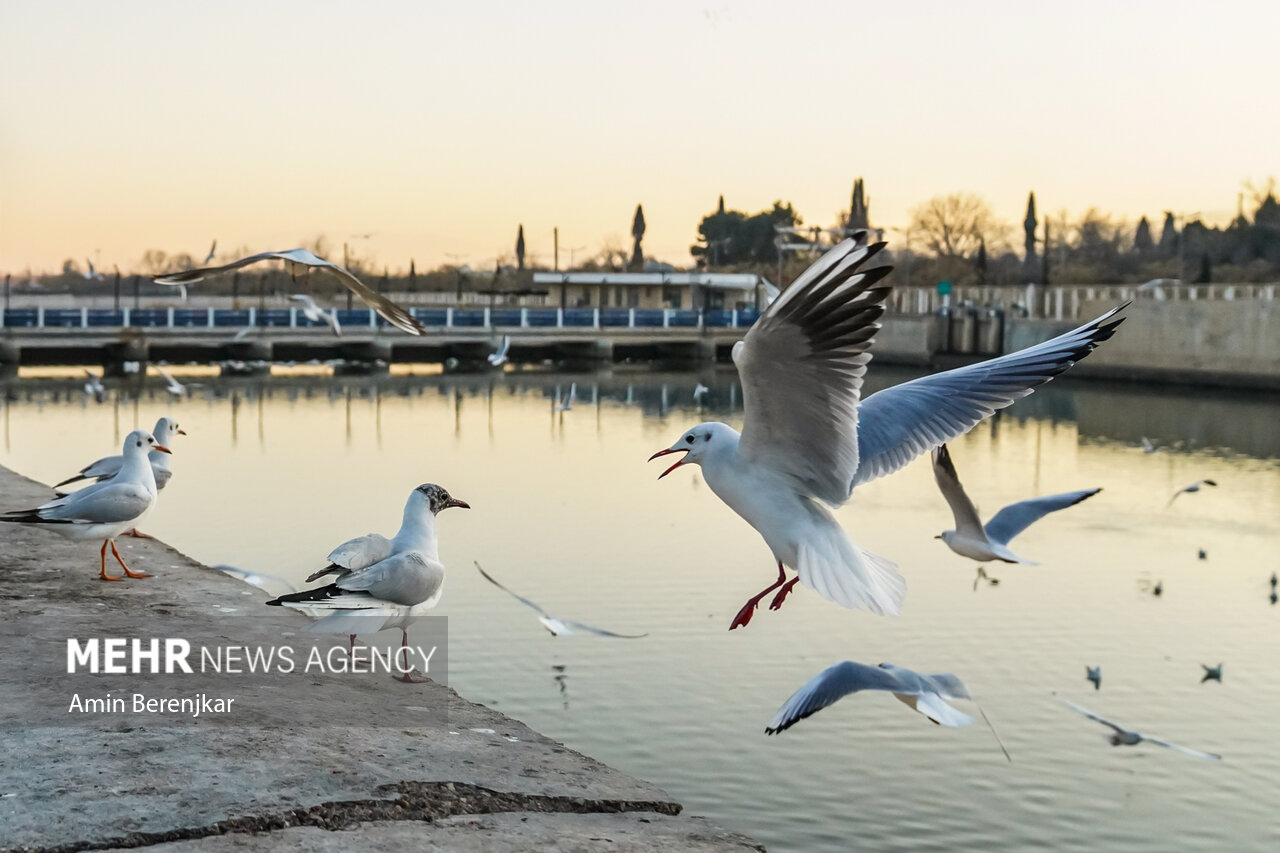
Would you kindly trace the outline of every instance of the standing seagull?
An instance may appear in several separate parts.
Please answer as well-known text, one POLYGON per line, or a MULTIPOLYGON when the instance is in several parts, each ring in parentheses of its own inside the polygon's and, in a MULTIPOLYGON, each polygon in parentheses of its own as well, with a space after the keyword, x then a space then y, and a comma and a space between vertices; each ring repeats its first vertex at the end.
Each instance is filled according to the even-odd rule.
POLYGON ((945 531, 938 536, 954 553, 982 562, 993 560, 1031 565, 1037 564, 1017 556, 1007 546, 1010 541, 1029 526, 1049 513, 1073 506, 1098 493, 1101 489, 1095 488, 1031 499, 1010 505, 999 511, 984 527, 979 518, 977 510, 964 491, 951 460, 945 443, 931 451, 935 479, 953 514, 957 529, 945 531))
POLYGON ((422 335, 426 329, 407 310, 367 286, 348 270, 341 266, 322 258, 303 248, 264 252, 242 258, 220 266, 200 268, 154 277, 156 283, 167 285, 187 284, 200 281, 208 276, 233 270, 262 261, 276 259, 283 260, 287 271, 295 278, 299 274, 308 275, 311 268, 327 269, 340 279, 343 285, 394 326, 412 335, 422 335))
MULTIPOLYGON (((308 581, 332 574, 338 578, 330 585, 278 597, 266 603, 313 613, 330 612, 306 628, 309 632, 347 634, 353 650, 355 636, 397 627, 402 630, 402 648, 407 662, 407 627, 436 605, 442 594, 445 570, 438 553, 435 515, 449 507, 471 508, 466 502, 452 498, 446 490, 435 484, 422 484, 411 493, 404 510, 401 528, 393 539, 371 535, 344 543, 330 555, 331 565, 309 576, 308 581)), ((412 670, 403 672, 397 679, 410 683, 426 681, 412 670)))
POLYGON ((1218 485, 1213 479, 1205 479, 1195 482, 1175 492, 1170 498, 1166 508, 1171 507, 1178 496, 1184 493, 1194 493, 1200 491, 1202 485, 1206 486, 1215 487, 1218 485))
POLYGON ((110 479, 54 499, 33 509, 9 512, 0 517, 0 521, 44 526, 55 533, 76 541, 102 540, 100 579, 106 581, 120 581, 124 578, 109 576, 105 570, 105 558, 108 545, 127 576, 133 578, 149 577, 148 573, 134 573, 123 561, 113 541, 115 537, 135 527, 156 505, 157 489, 148 454, 152 451, 169 452, 167 448, 157 442, 154 436, 144 430, 134 430, 127 435, 123 447, 123 464, 118 474, 110 479))
POLYGON ((510 336, 504 335, 498 349, 494 352, 489 354, 486 358, 489 364, 494 367, 500 367, 508 361, 508 353, 510 345, 510 336))
POLYGON ((1222 760, 1220 755, 1201 752, 1180 746, 1167 741, 1143 735, 1137 731, 1125 729, 1117 724, 1066 699, 1060 699, 1064 704, 1087 717, 1113 729, 1114 733, 1107 737, 1112 746, 1125 745, 1134 746, 1144 741, 1169 748, 1196 757, 1211 760, 1222 760))
POLYGON ((558 619, 550 614, 534 602, 508 589, 482 569, 479 563, 475 562, 476 567, 486 580, 539 614, 538 621, 554 636, 570 636, 583 631, 606 637, 636 639, 648 636, 647 634, 620 634, 574 621, 558 619))
POLYGON ((763 597, 778 588, 770 609, 778 609, 797 580, 839 605, 897 615, 905 594, 905 583, 893 563, 853 544, 824 504, 841 506, 857 486, 900 469, 917 456, 972 429, 982 419, 1020 399, 1065 370, 1115 333, 1117 308, 1076 329, 1044 343, 1002 357, 907 382, 859 399, 871 345, 889 288, 879 284, 891 267, 864 268, 885 244, 865 245, 860 238, 842 241, 805 271, 768 307, 732 353, 743 383, 744 427, 742 434, 718 421, 701 423, 649 459, 680 452, 687 455, 659 475, 660 479, 686 463, 699 464, 710 489, 762 535, 778 564, 778 580, 746 602, 729 628, 746 625, 763 597), (784 566, 795 569, 797 577, 787 581, 784 566))
POLYGON ((291 301, 298 301, 302 303, 302 312, 307 320, 314 323, 324 323, 328 325, 336 337, 342 337, 341 329, 335 310, 325 311, 307 294, 294 294, 289 297, 291 301))

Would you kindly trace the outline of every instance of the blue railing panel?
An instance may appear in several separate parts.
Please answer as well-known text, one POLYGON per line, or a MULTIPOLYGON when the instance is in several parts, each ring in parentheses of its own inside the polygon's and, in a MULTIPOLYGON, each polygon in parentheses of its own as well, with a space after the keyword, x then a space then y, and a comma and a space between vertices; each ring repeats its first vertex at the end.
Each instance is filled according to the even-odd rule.
POLYGON ((527 313, 527 322, 530 327, 553 327, 557 325, 558 317, 558 313, 556 310, 536 309, 530 309, 527 313))
POLYGON ((4 312, 4 325, 7 327, 34 327, 37 323, 38 314, 37 309, 9 309, 4 312))
POLYGON ((564 312, 564 325, 567 327, 590 327, 594 325, 595 319, 595 315, 593 309, 566 309, 564 312))
POLYGON ((291 317, 289 309, 266 309, 257 311, 256 317, 258 326, 263 327, 286 327, 290 326, 291 317))
POLYGON ((81 327, 81 311, 77 309, 45 309, 44 314, 44 326, 49 327, 81 327))
POLYGON ((625 327, 630 325, 630 312, 626 309, 601 309, 600 314, 600 323, 602 327, 625 327))
POLYGON ((123 322, 123 312, 103 309, 93 309, 87 312, 87 325, 90 327, 107 327, 111 328, 120 327, 123 322))
POLYGON ((714 309, 704 312, 704 325, 712 327, 726 327, 731 325, 733 317, 732 310, 714 309))
POLYGON ((746 327, 752 325, 758 318, 759 312, 752 310, 739 310, 737 319, 739 327, 746 327))
POLYGON ((208 313, 207 309, 175 309, 173 323, 175 327, 208 326, 208 313))
POLYGON ((410 313, 425 326, 444 326, 446 323, 447 313, 447 309, 423 308, 413 308, 410 313))
POLYGON ((491 309, 490 314, 490 322, 492 326, 500 326, 509 327, 521 325, 521 311, 518 309, 491 309))
POLYGON ((214 312, 214 323, 215 327, 243 327, 249 325, 250 312, 246 309, 221 309, 214 312))
POLYGON ((168 325, 168 309, 136 309, 130 311, 130 325, 136 327, 162 327, 168 325))
POLYGON ((670 312, 669 326, 674 327, 696 327, 698 324, 698 311, 694 310, 675 310, 670 312))
POLYGON ((484 309, 455 309, 453 312, 453 325, 456 327, 483 327, 484 323, 484 309))

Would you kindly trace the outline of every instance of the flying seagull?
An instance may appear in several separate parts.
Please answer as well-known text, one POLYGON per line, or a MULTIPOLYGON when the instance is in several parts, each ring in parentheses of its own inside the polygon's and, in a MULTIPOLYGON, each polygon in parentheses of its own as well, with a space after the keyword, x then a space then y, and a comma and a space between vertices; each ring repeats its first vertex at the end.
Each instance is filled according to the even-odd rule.
POLYGON ((343 285, 394 326, 412 335, 422 335, 426 330, 407 310, 367 286, 345 268, 320 257, 306 249, 297 248, 284 251, 268 251, 245 257, 220 266, 199 268, 155 277, 154 281, 159 284, 172 285, 198 282, 209 276, 228 271, 263 261, 275 259, 283 260, 287 271, 293 276, 309 274, 311 268, 327 269, 340 279, 343 285))
POLYGON ((207 266, 214 260, 217 244, 217 240, 215 237, 206 256, 202 263, 207 266))
MULTIPOLYGON (((850 694, 866 690, 878 690, 892 693, 899 700, 936 724, 951 727, 968 726, 974 719, 951 706, 945 700, 973 700, 966 687, 955 675, 947 673, 926 675, 887 663, 872 666, 852 661, 844 661, 828 668, 814 677, 789 698, 777 712, 765 730, 768 735, 780 733, 809 716, 850 694)), ((1012 760, 995 730, 992 726, 991 730, 1007 759, 1012 760)))
MULTIPOLYGON (((466 502, 453 498, 442 486, 424 483, 413 490, 406 503, 401 528, 393 539, 363 537, 347 542, 330 554, 331 565, 309 576, 308 581, 334 574, 337 580, 325 586, 280 596, 266 603, 303 611, 314 616, 328 612, 305 629, 309 632, 347 634, 353 651, 355 636, 393 628, 402 629, 402 647, 407 665, 407 628, 437 605, 442 595, 445 569, 439 558, 435 515, 450 507, 470 508, 466 502)), ((409 684, 426 680, 411 670, 396 677, 409 684)))
POLYGON ((170 394, 176 397, 180 397, 186 394, 186 386, 179 382, 161 366, 155 365, 157 371, 166 382, 166 391, 170 394))
POLYGON ((1159 448, 1147 437, 1143 436, 1141 439, 1142 448, 1144 453, 1149 454, 1158 452, 1159 448))
POLYGON ((1213 479, 1203 479, 1186 486, 1174 493, 1165 508, 1171 507, 1178 496, 1184 493, 1194 493, 1200 491, 1202 486, 1216 487, 1218 484, 1213 479))
POLYGON ((308 321, 315 323, 324 323, 328 325, 335 336, 341 337, 342 331, 335 310, 326 311, 317 304, 312 297, 306 294, 294 294, 289 297, 290 300, 301 302, 303 314, 308 321))
POLYGON ((1087 679, 1094 684, 1096 690, 1100 689, 1100 686, 1102 678, 1100 665, 1096 667, 1091 667, 1086 665, 1087 679))
POLYGON ((1052 340, 1002 357, 907 382, 860 399, 872 341, 889 287, 879 284, 891 268, 865 266, 886 244, 865 245, 861 237, 844 241, 826 253, 774 300, 732 351, 742 382, 744 410, 742 434, 718 421, 701 423, 649 459, 676 453, 686 454, 658 478, 687 463, 699 464, 709 488, 759 532, 768 544, 778 568, 778 580, 746 602, 729 627, 746 626, 762 597, 777 589, 770 609, 778 609, 797 581, 844 607, 864 607, 878 614, 899 614, 906 587, 894 564, 853 544, 825 505, 845 504, 856 487, 902 468, 913 458, 972 429, 980 420, 1007 406, 1069 368, 1115 332, 1118 308, 1052 340), (797 576, 788 582, 784 567, 795 569, 797 576))
POLYGON ((709 388, 701 383, 697 383, 693 392, 693 398, 696 404, 701 404, 703 397, 709 392, 709 388))
POLYGON ((562 402, 558 402, 553 409, 554 412, 559 413, 572 410, 573 405, 576 399, 576 382, 572 382, 568 393, 562 402))
POLYGON ((87 259, 86 260, 88 271, 82 275, 87 280, 104 281, 104 277, 102 273, 96 271, 93 262, 87 259))
POLYGON ((1177 745, 1170 742, 1144 735, 1136 731, 1127 729, 1066 699, 1060 699, 1064 704, 1087 717, 1113 729, 1114 733, 1107 737, 1112 746, 1126 745, 1131 746, 1136 745, 1145 741, 1154 744, 1165 747, 1196 757, 1211 760, 1222 760, 1220 755, 1201 752, 1177 745))
POLYGON ((1221 662, 1215 667, 1211 667, 1207 665, 1201 665, 1204 672, 1201 683, 1211 680, 1221 682, 1223 673, 1223 665, 1221 662))
POLYGON ((498 367, 504 364, 508 361, 508 355, 510 344, 510 336, 504 335, 499 346, 495 352, 488 354, 486 358, 489 364, 494 367, 498 367))
POLYGON ((648 636, 648 634, 620 634, 578 622, 560 619, 551 615, 534 602, 505 587, 485 571, 478 562, 475 562, 476 567, 484 578, 494 585, 539 614, 538 621, 554 636, 569 636, 584 632, 606 637, 634 639, 648 636))
POLYGON ((123 464, 116 476, 67 495, 62 495, 33 509, 8 512, 0 516, 0 521, 37 525, 75 541, 102 541, 99 579, 106 581, 120 581, 124 578, 106 574, 105 561, 108 545, 126 575, 131 578, 149 578, 148 573, 131 571, 121 557, 113 539, 134 527, 156 506, 157 489, 148 454, 152 451, 167 453, 168 449, 157 442, 154 436, 144 430, 134 430, 127 435, 122 448, 123 464))
POLYGON ((105 401, 107 394, 106 388, 103 385, 100 378, 86 369, 84 372, 87 380, 84 386, 84 393, 94 398, 96 402, 101 403, 105 401))
POLYGON ((956 530, 948 530, 937 536, 955 553, 981 562, 999 560, 1010 563, 1036 564, 1013 553, 1007 546, 1010 541, 1029 526, 1049 513, 1073 506, 1098 493, 1101 489, 1095 488, 1031 499, 1009 505, 998 512, 984 527, 980 520, 977 510, 964 491, 950 457, 946 444, 932 450, 933 469, 936 481, 953 514, 956 530))

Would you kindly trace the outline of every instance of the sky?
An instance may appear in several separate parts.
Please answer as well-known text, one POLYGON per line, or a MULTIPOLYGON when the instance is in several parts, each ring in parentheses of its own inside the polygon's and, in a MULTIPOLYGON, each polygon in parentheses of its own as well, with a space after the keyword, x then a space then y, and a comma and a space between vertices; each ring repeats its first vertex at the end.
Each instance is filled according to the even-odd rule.
POLYGON ((1044 212, 1078 215, 1094 206, 1130 221, 1171 210, 1225 223, 1245 182, 1280 176, 1279 5, 1268 2, 980 2, 642 3, 228 2, 0 2, 0 273, 55 270, 68 258, 132 270, 148 248, 202 257, 215 237, 221 251, 287 249, 324 235, 338 257, 342 244, 379 267, 425 269, 453 261, 484 267, 513 250, 518 224, 535 261, 552 263, 553 228, 559 227, 562 267, 610 244, 627 248, 635 204, 645 206, 645 253, 684 266, 700 220, 723 194, 729 207, 753 212, 788 199, 809 224, 833 225, 857 176, 866 179, 873 225, 903 227, 912 208, 933 195, 963 190, 981 195, 1007 223, 1020 222, 1030 189, 1044 212))

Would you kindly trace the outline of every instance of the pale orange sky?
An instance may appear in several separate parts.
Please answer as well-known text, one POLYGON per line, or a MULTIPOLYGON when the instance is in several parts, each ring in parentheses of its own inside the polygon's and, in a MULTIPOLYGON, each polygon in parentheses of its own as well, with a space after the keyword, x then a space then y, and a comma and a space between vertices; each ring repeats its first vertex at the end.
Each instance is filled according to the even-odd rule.
POLYGON ((512 250, 517 224, 524 223, 529 252, 550 263, 553 226, 560 226, 563 267, 573 246, 594 254, 609 239, 625 246, 635 203, 645 204, 648 254, 686 265, 697 222, 723 192, 729 206, 753 211, 785 198, 811 223, 830 224, 847 202, 853 178, 866 177, 874 224, 904 226, 910 208, 932 195, 959 190, 978 192, 1009 222, 1020 221, 1028 189, 1035 189, 1042 211, 1080 213, 1092 205, 1133 220, 1168 209, 1226 220, 1244 180, 1280 175, 1280 52, 1274 48, 1280 13, 1270 2, 880 3, 559 3, 287 2, 200 4, 143 2, 37 4, 4 0, 0 61, 0 272, 54 269, 67 257, 132 268, 148 247, 202 256, 216 236, 220 248, 283 249, 324 233, 332 244, 372 231, 352 248, 394 268, 436 266, 452 253, 479 267, 512 250))

